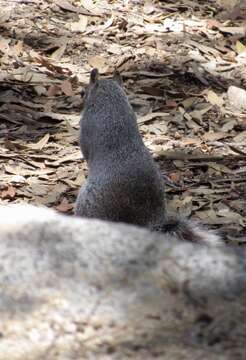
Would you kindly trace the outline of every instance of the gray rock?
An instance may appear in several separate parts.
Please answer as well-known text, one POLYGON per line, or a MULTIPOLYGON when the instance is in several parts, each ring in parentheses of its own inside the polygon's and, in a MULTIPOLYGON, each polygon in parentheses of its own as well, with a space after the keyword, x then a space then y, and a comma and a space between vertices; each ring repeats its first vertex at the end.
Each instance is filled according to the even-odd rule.
POLYGON ((24 360, 45 359, 49 360, 88 359, 189 359, 245 359, 246 307, 245 293, 246 287, 246 265, 245 248, 240 251, 220 245, 192 244, 132 226, 93 220, 61 216, 51 210, 36 208, 29 205, 0 206, 0 257, 1 261, 0 284, 0 360, 24 360))
POLYGON ((246 109, 246 92, 244 89, 233 86, 230 86, 228 89, 228 93, 227 91, 229 101, 232 106, 238 109, 246 109))

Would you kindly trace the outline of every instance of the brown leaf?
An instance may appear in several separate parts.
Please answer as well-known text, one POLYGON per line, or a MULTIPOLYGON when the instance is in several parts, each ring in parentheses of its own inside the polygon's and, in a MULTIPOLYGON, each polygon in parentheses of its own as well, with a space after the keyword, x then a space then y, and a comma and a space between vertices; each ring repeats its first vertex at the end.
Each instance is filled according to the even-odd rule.
POLYGON ((27 144, 26 146, 31 149, 36 150, 42 150, 47 144, 49 140, 50 135, 48 132, 43 138, 36 143, 32 144, 27 144))
POLYGON ((60 86, 56 85, 52 85, 48 88, 47 95, 48 97, 52 97, 57 95, 60 94, 61 90, 60 86))
POLYGON ((50 174, 55 173, 56 170, 54 169, 33 169, 35 170, 24 169, 19 166, 16 166, 4 165, 5 171, 8 173, 23 176, 41 176, 50 174))
POLYGON ((180 173, 174 172, 169 174, 169 178, 175 183, 176 183, 180 182, 181 178, 181 177, 180 173))
POLYGON ((202 137, 204 140, 209 141, 216 141, 222 139, 223 139, 229 136, 229 134, 228 133, 220 132, 209 132, 205 133, 202 137))
POLYGON ((16 193, 16 188, 15 188, 12 186, 8 186, 8 188, 7 189, 2 191, 1 194, 1 198, 4 199, 13 199, 15 197, 16 193))
POLYGON ((51 58, 56 61, 59 61, 62 57, 66 49, 67 43, 65 43, 52 53, 51 58))
POLYGON ((64 0, 60 0, 56 2, 56 5, 60 7, 61 9, 76 13, 80 13, 86 15, 92 15, 94 14, 85 10, 80 7, 76 7, 72 5, 69 1, 64 0))
POLYGON ((169 116, 169 113, 161 112, 156 112, 154 113, 150 113, 146 115, 138 117, 138 121, 137 119, 138 124, 140 124, 148 122, 156 118, 157 117, 164 117, 169 116))
POLYGON ((23 52, 23 41, 19 40, 16 45, 13 46, 12 50, 15 55, 18 56, 23 52))
POLYGON ((167 100, 166 101, 166 106, 169 108, 176 108, 178 104, 177 103, 175 100, 169 99, 167 100))
POLYGON ((69 96, 73 96, 74 94, 71 83, 69 80, 64 80, 66 81, 63 81, 61 85, 61 89, 65 95, 69 96))
POLYGON ((108 68, 108 65, 106 63, 106 59, 101 56, 97 55, 93 56, 88 58, 88 62, 91 67, 96 68, 98 69, 100 73, 104 73, 107 72, 108 68))
POLYGON ((63 199, 61 203, 57 206, 56 205, 56 210, 63 213, 66 213, 73 209, 73 207, 74 205, 70 203, 68 203, 67 199, 63 199))

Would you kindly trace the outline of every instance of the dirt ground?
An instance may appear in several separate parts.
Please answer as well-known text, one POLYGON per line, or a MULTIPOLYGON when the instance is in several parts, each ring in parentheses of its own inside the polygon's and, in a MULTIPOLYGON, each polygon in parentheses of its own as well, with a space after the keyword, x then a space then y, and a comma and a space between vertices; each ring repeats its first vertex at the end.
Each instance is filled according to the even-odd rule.
POLYGON ((191 217, 220 230, 230 242, 245 243, 242 237, 246 235, 246 90, 246 5, 244 1, 195 1, 191 0, 147 1, 121 1, 61 0, 55 1, 33 0, 0 1, 0 59, 1 63, 0 86, 0 203, 25 202, 52 207, 63 213, 72 213, 75 199, 79 188, 85 179, 87 170, 78 146, 79 117, 84 104, 80 94, 88 82, 90 70, 94 67, 98 68, 102 76, 110 76, 116 68, 121 72, 129 99, 137 114, 140 130, 146 144, 160 165, 165 179, 170 213, 191 217))

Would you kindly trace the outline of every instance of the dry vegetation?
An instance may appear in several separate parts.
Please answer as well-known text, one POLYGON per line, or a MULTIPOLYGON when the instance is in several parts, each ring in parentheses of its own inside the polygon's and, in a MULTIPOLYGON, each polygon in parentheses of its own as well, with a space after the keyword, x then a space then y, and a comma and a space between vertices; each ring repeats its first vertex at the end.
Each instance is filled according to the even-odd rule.
POLYGON ((86 175, 86 165, 82 160, 77 141, 80 112, 83 106, 80 93, 88 81, 89 72, 92 67, 97 67, 102 75, 109 76, 116 68, 121 72, 128 96, 138 116, 139 125, 146 144, 153 152, 161 167, 166 180, 170 211, 187 216, 191 216, 211 226, 220 228, 230 240, 234 241, 246 233, 246 92, 237 90, 246 86, 246 6, 243 1, 195 1, 191 0, 147 1, 118 1, 60 0, 56 1, 34 0, 0 1, 0 54, 1 66, 0 81, 0 202, 27 202, 46 205, 65 213, 71 213, 77 192, 86 175))

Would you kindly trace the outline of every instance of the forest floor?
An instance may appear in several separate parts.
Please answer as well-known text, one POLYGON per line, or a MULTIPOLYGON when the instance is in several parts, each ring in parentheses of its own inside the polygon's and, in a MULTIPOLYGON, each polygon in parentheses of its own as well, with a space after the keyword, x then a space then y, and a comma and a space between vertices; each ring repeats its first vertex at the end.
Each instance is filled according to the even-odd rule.
POLYGON ((218 228, 230 240, 235 242, 246 233, 246 93, 244 89, 246 84, 246 6, 243 2, 221 0, 215 1, 172 0, 166 1, 123 1, 59 0, 55 1, 35 0, 0 1, 0 58, 1 62, 0 87, 0 203, 25 202, 52 207, 63 213, 72 213, 77 193, 86 176, 87 169, 78 145, 78 134, 80 113, 84 105, 80 93, 88 82, 90 69, 97 67, 103 76, 110 76, 116 68, 122 75, 126 91, 137 115, 140 131, 146 144, 160 165, 165 179, 169 211, 197 219, 211 227, 218 228))

